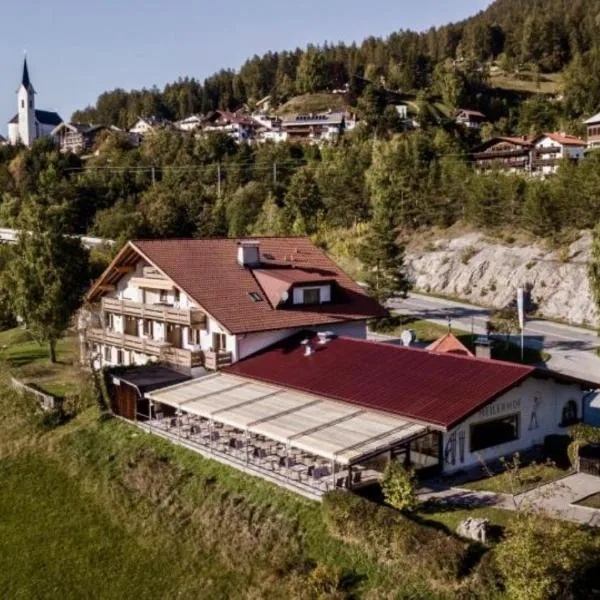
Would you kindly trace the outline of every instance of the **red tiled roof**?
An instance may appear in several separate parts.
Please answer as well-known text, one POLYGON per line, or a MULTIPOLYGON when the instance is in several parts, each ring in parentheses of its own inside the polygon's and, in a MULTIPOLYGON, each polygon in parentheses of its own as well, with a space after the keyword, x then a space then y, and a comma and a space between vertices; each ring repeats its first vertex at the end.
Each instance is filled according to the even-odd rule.
POLYGON ((543 137, 547 137, 552 140, 562 145, 585 146, 586 144, 582 139, 575 136, 565 134, 557 133, 545 133, 541 136, 539 136, 538 140, 543 137))
POLYGON ((474 356, 472 352, 455 336, 450 332, 449 332, 425 348, 430 352, 443 353, 451 353, 468 356, 474 356))
POLYGON ((285 273, 294 282, 308 278, 312 281, 324 274, 336 283, 332 290, 332 302, 315 306, 283 306, 275 309, 268 301, 254 302, 248 293, 255 292, 264 297, 265 293, 251 268, 242 268, 237 262, 238 239, 181 239, 132 241, 130 245, 166 274, 169 278, 229 331, 234 334, 290 328, 327 325, 347 321, 356 321, 385 316, 388 312, 371 298, 329 258, 307 238, 255 238, 260 242, 261 270, 269 271, 269 265, 279 274, 285 273))
POLYGON ((449 354, 440 354, 417 349, 340 337, 322 345, 313 340, 314 353, 310 356, 304 356, 303 335, 296 335, 229 367, 225 371, 269 383, 396 414, 411 420, 450 429, 500 395, 519 384, 536 371, 535 367, 449 354))

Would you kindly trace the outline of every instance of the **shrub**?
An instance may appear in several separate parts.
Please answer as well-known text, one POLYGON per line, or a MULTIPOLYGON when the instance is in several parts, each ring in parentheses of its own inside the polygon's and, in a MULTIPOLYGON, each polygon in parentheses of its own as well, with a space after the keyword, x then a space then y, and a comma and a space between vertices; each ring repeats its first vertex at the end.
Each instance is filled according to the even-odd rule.
POLYGON ((460 258, 461 262, 465 265, 468 264, 471 259, 472 258, 477 254, 477 250, 472 246, 468 246, 463 249, 460 253, 460 258))
POLYGON ((414 472, 403 467, 396 461, 390 461, 385 470, 381 484, 384 497, 387 503, 391 506, 399 510, 414 510, 418 504, 414 486, 415 480, 414 472))
MULTIPOLYGON (((515 600, 544 600, 557 597, 572 597, 571 592, 576 588, 582 590, 587 586, 585 579, 587 570, 596 563, 600 557, 600 547, 598 535, 595 531, 585 530, 578 525, 547 518, 542 513, 522 512, 510 521, 505 533, 507 538, 497 546, 495 553, 496 563, 503 578, 508 597, 515 600)), ((590 597, 586 595, 578 597, 590 597)))
POLYGON ((463 574, 468 556, 468 544, 439 530, 419 524, 403 514, 388 507, 378 505, 365 499, 343 491, 329 492, 323 498, 322 509, 325 522, 329 532, 332 536, 345 542, 357 545, 368 556, 384 563, 391 563, 397 568, 413 573, 428 573, 432 579, 445 582, 455 581, 463 574))

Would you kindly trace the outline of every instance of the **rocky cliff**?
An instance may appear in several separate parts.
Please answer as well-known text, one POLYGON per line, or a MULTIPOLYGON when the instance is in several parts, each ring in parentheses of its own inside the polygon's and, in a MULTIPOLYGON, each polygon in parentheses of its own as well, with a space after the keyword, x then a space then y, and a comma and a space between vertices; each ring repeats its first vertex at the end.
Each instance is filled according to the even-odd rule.
POLYGON ((587 276, 587 265, 591 244, 591 235, 585 231, 575 243, 559 250, 549 251, 541 245, 534 244, 525 246, 509 245, 487 239, 482 233, 471 233, 452 238, 442 238, 430 243, 423 249, 407 248, 407 270, 416 290, 460 298, 477 304, 495 307, 503 307, 515 298, 516 289, 521 286, 530 289, 531 299, 540 315, 581 325, 594 326, 600 325, 598 312, 594 304, 587 276))

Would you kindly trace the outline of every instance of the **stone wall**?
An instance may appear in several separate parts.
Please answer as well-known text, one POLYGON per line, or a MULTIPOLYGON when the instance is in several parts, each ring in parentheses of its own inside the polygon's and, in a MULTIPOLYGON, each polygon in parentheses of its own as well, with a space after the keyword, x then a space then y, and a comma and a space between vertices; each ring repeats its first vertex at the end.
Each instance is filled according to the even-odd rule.
POLYGON ((487 306, 502 307, 515 298, 516 288, 522 286, 530 288, 532 301, 537 305, 537 311, 540 315, 580 325, 596 326, 600 324, 588 281, 587 266, 591 244, 591 234, 584 231, 579 239, 567 248, 548 252, 541 243, 524 246, 510 245, 490 240, 480 233, 470 233, 452 238, 441 238, 427 245, 425 250, 407 249, 407 272, 417 290, 451 296, 487 306))

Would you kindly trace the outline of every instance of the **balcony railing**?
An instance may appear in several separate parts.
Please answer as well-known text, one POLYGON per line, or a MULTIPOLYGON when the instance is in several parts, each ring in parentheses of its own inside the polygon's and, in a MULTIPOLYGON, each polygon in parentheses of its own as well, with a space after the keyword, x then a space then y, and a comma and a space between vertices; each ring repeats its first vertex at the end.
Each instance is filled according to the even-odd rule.
POLYGON ((217 351, 219 352, 211 351, 205 351, 204 354, 204 365, 206 369, 213 370, 218 370, 232 364, 233 357, 231 352, 217 351))
POLYGON ((185 369, 189 369, 203 366, 204 362, 204 353, 201 351, 193 351, 175 348, 168 348, 163 353, 162 360, 176 367, 180 367, 185 369))
POLYGON ((141 303, 130 300, 109 298, 102 298, 102 310, 117 314, 175 324, 205 328, 206 324, 206 315, 201 310, 195 309, 182 309, 164 305, 155 305, 141 303))
POLYGON ((96 328, 88 330, 88 339, 93 342, 107 344, 118 347, 139 352, 145 354, 161 358, 165 350, 171 347, 170 343, 163 341, 137 337, 132 335, 96 328))

